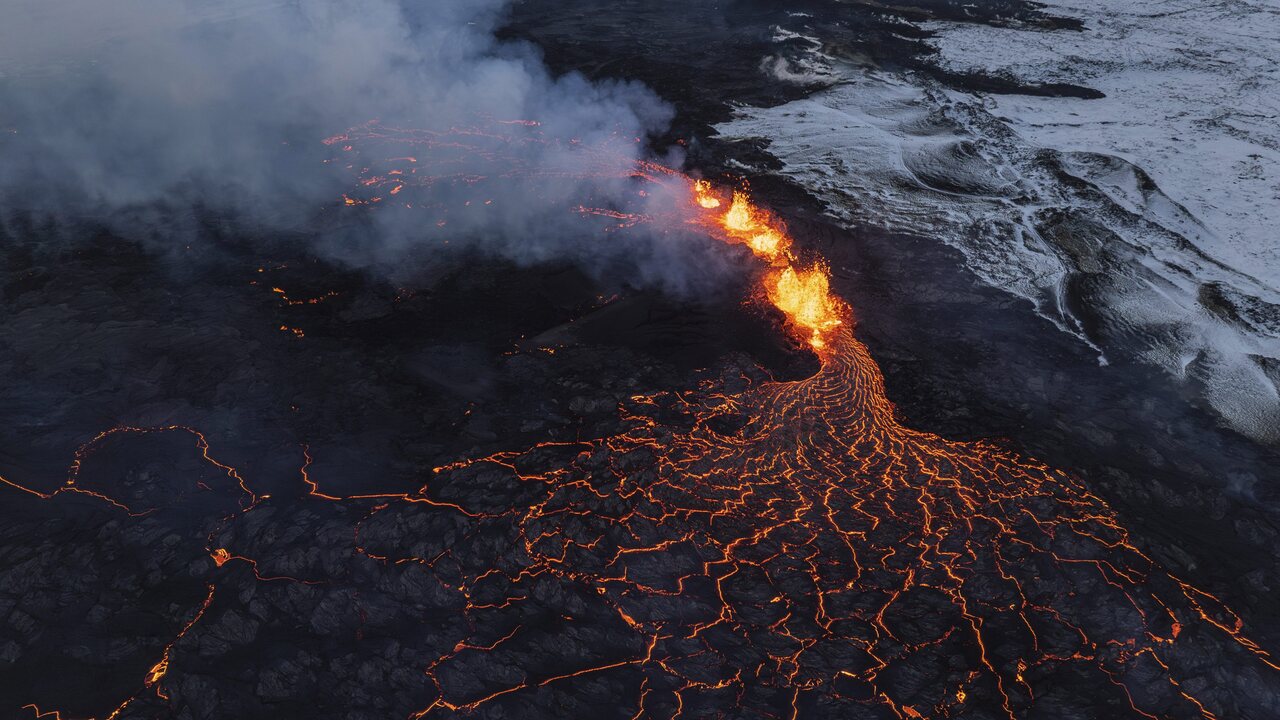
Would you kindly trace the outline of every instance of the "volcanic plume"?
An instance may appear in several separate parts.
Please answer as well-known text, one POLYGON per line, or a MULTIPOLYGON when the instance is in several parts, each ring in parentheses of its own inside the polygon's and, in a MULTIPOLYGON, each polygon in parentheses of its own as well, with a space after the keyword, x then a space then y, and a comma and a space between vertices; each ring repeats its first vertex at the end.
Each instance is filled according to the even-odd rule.
MULTIPOLYGON (((493 207, 466 238, 492 255, 509 253, 518 261, 562 255, 563 217, 556 203, 591 191, 604 196, 610 188, 594 179, 591 166, 607 159, 579 150, 610 144, 614 176, 643 156, 644 140, 666 128, 672 109, 645 86, 627 81, 589 81, 577 73, 552 74, 534 47, 495 39, 507 0, 434 0, 428 3, 370 0, 355 7, 329 0, 284 3, 130 0, 108 9, 84 0, 60 0, 54 3, 21 3, 16 18, 0 29, 0 58, 32 72, 10 74, 0 67, 0 192, 5 198, 0 223, 38 217, 54 231, 90 223, 168 253, 198 242, 209 223, 232 227, 244 234, 332 232, 321 248, 350 263, 396 269, 415 253, 421 239, 416 224, 400 225, 384 214, 374 230, 351 225, 332 230, 314 215, 347 187, 348 170, 318 138, 376 116, 382 128, 411 127, 423 143, 440 138, 433 155, 446 177, 461 183, 504 171, 551 179, 534 195, 491 188, 493 207), (496 169, 480 135, 467 135, 475 126, 484 126, 491 150, 500 147, 505 167, 496 169), (44 82, 44 73, 66 66, 56 82, 44 82), (518 119, 532 116, 540 122, 526 127, 518 119), (540 134, 560 142, 539 142, 540 134)), ((442 181, 431 191, 436 201, 475 199, 442 181)), ((453 217, 453 235, 463 235, 466 217, 453 217)))

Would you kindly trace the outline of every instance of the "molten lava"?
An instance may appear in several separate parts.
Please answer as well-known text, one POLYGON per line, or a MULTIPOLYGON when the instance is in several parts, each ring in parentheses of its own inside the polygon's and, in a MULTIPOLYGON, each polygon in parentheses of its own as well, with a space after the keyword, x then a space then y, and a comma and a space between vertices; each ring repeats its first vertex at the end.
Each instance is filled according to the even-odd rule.
POLYGON ((793 266, 788 266, 778 274, 769 291, 769 298, 794 324, 810 332, 809 343, 816 349, 825 347, 824 334, 842 325, 842 309, 830 294, 828 272, 819 266, 797 271, 793 266))
MULTIPOLYGON (((757 256, 771 263, 784 262, 792 258, 790 251, 791 242, 782 223, 755 206, 744 191, 735 191, 729 208, 718 221, 729 237, 748 246, 757 256)), ((706 203, 707 195, 695 187, 699 205, 705 209, 714 209, 720 206, 719 201, 709 207, 706 203)))
MULTIPOLYGON (((991 442, 957 442, 905 427, 888 399, 878 365, 853 334, 849 308, 831 293, 829 271, 821 261, 798 262, 784 224, 738 190, 726 204, 710 183, 646 164, 633 177, 680 189, 687 202, 670 214, 725 241, 746 245, 759 260, 760 294, 783 314, 791 331, 818 352, 820 371, 803 381, 777 382, 740 367, 687 392, 635 396, 621 411, 623 430, 613 435, 468 458, 437 468, 417 493, 342 496, 321 492, 304 445, 301 502, 340 504, 355 524, 350 557, 329 558, 325 568, 349 561, 398 593, 420 588, 466 622, 422 632, 439 642, 438 656, 412 670, 430 686, 430 700, 410 717, 523 716, 525 699, 564 687, 567 698, 609 677, 633 692, 610 698, 635 718, 801 716, 910 718, 1051 716, 1062 677, 1118 701, 1126 717, 1216 718, 1231 709, 1208 708, 1202 664, 1206 652, 1274 674, 1280 662, 1244 633, 1242 620, 1218 599, 1171 574, 1138 547, 1110 507, 1077 479, 991 442), (449 543, 416 555, 401 534, 380 535, 379 528, 431 523, 449 543), (440 496, 451 487, 472 487, 480 479, 496 492, 478 508, 440 496), (584 639, 604 625, 611 642, 586 653, 584 639), (480 538, 506 538, 510 545, 496 555, 480 538), (548 627, 562 634, 547 645, 548 627)), ((85 455, 112 438, 152 432, 191 432, 199 452, 241 496, 239 512, 223 519, 202 551, 209 560, 208 596, 127 698, 104 717, 116 718, 148 691, 167 703, 161 685, 183 669, 174 648, 199 629, 223 576, 247 564, 255 581, 320 582, 259 573, 257 561, 225 549, 216 539, 264 503, 237 470, 212 458, 204 436, 188 427, 107 430, 78 451, 68 483, 48 494, 0 478, 0 482, 43 501, 89 497, 136 521, 149 513, 77 482, 85 455)), ((579 212, 609 221, 664 222, 662 216, 582 207, 579 212)), ((423 158, 440 136, 427 133, 415 155, 423 158)), ((354 131, 333 140, 354 147, 354 131)))
POLYGON ((816 262, 805 268, 797 267, 791 240, 782 222, 754 204, 746 192, 740 190, 732 192, 732 200, 728 209, 720 213, 722 204, 706 180, 688 181, 693 200, 690 210, 697 218, 696 223, 727 242, 746 244, 753 254, 777 270, 762 275, 766 298, 785 315, 791 327, 816 350, 826 347, 826 334, 844 324, 849 309, 829 291, 829 271, 824 263, 816 262))
POLYGON ((696 180, 693 185, 696 201, 701 208, 708 209, 714 209, 720 207, 721 201, 713 195, 710 183, 705 180, 696 180))
MULTIPOLYGON (((729 193, 661 166, 645 163, 632 176, 663 187, 674 184, 689 201, 669 214, 726 242, 744 245, 761 261, 761 294, 786 317, 787 326, 822 359, 821 372, 805 380, 728 390, 729 379, 693 393, 636 397, 624 414, 630 429, 616 436, 579 444, 580 454, 568 464, 547 461, 555 442, 438 468, 438 484, 481 468, 497 469, 546 494, 533 506, 498 515, 516 523, 525 561, 481 569, 454 587, 471 598, 496 576, 507 579, 503 609, 525 596, 517 587, 545 574, 592 588, 639 639, 637 654, 511 685, 491 684, 480 694, 449 682, 445 670, 475 651, 501 656, 522 628, 488 644, 465 639, 426 669, 440 696, 414 718, 474 712, 520 693, 602 672, 640 672, 635 717, 678 717, 691 707, 743 715, 799 714, 802 696, 832 707, 882 705, 896 718, 947 717, 976 704, 1013 719, 1036 707, 1038 686, 1051 686, 1058 673, 1089 672, 1117 692, 1135 717, 1218 717, 1179 680, 1197 651, 1177 651, 1189 623, 1211 628, 1227 646, 1275 672, 1280 664, 1241 632, 1240 619, 1216 599, 1162 570, 1132 542, 1110 508, 1072 477, 990 443, 957 443, 901 426, 874 361, 852 334, 849 308, 831 293, 829 270, 822 260, 799 262, 784 224, 740 190, 729 193), (906 662, 954 666, 960 657, 971 659, 958 684, 909 693, 892 680, 906 662), (1164 690, 1137 698, 1129 683, 1152 672, 1165 678, 1164 690), (942 617, 943 631, 922 634, 913 614, 942 617), (668 426, 666 417, 694 417, 689 429, 668 426), (1096 614, 1097 603, 1112 604, 1113 613, 1096 614), (754 588, 768 588, 772 597, 757 598, 754 588), (739 429, 725 435, 716 420, 739 429)), ((585 214, 618 221, 616 228, 672 221, 659 210, 640 214, 605 208, 577 208, 585 214)), ((475 623, 496 606, 472 600, 467 615, 475 623)), ((436 562, 384 553, 383 563, 436 562)))

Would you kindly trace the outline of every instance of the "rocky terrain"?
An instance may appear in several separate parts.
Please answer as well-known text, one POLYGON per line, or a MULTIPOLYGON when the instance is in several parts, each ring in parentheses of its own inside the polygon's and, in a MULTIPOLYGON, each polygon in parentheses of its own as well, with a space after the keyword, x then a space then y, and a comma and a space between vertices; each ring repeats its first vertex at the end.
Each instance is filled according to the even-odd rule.
MULTIPOLYGON (((964 188, 816 187, 789 171, 785 138, 728 132, 725 124, 831 98, 835 60, 920 79, 934 95, 983 92, 1083 100, 1100 93, 1072 79, 992 75, 938 61, 928 22, 1075 32, 1082 24, 1021 3, 876 2, 568 4, 528 0, 511 6, 499 36, 538 45, 552 71, 642 81, 675 106, 675 119, 655 150, 729 186, 747 179, 756 200, 783 218, 800 251, 824 257, 853 318, 840 365, 793 341, 732 248, 699 293, 652 287, 618 265, 586 267, 576 258, 513 262, 476 249, 404 259, 392 273, 333 253, 334 238, 380 211, 335 197, 317 220, 282 234, 185 207, 171 223, 200 230, 180 246, 163 246, 96 221, 8 207, 0 236, 0 648, 0 716, 21 718, 756 717, 1272 718, 1280 711, 1276 448, 1265 433, 1242 433, 1198 393, 1117 344, 1118 331, 1069 298, 1058 315, 992 280, 931 216, 940 195, 1007 193, 992 177, 1009 178, 959 150, 938 168, 971 170, 964 188), (912 207, 931 208, 908 224, 875 221, 912 207), (842 212, 831 190, 847 193, 858 212, 842 212)), ((1038 230, 1073 251, 1072 298, 1092 298, 1151 276, 1112 256, 1142 253, 1088 240, 1101 230, 1049 207, 1038 230)))

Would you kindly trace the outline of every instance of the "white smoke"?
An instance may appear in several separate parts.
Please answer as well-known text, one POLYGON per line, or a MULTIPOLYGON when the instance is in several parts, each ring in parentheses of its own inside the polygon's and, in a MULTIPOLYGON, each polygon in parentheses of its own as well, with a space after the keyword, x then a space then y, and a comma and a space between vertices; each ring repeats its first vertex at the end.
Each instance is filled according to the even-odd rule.
MULTIPOLYGON (((588 150, 612 142, 609 160, 617 176, 647 152, 644 139, 664 129, 673 111, 647 88, 632 82, 592 82, 576 74, 553 76, 531 44, 497 42, 493 33, 502 20, 505 0, 295 0, 275 3, 268 0, 19 0, 0 27, 0 215, 17 210, 56 217, 89 216, 128 236, 173 236, 173 209, 193 206, 266 228, 298 226, 314 210, 341 197, 352 176, 340 163, 323 163, 333 153, 320 140, 374 118, 388 125, 439 129, 476 123, 477 119, 538 119, 540 136, 558 139, 551 143, 511 143, 505 148, 523 168, 550 172, 601 161, 588 150), (628 148, 617 138, 635 138, 628 148)), ((476 242, 517 259, 536 260, 566 252, 589 259, 601 248, 573 247, 548 213, 575 195, 616 196, 624 186, 584 175, 543 185, 536 197, 510 190, 484 221, 462 229, 476 242)), ((360 240, 367 245, 351 255, 388 263, 414 242, 413 224, 377 220, 378 231, 360 240)), ((640 255, 664 257, 670 250, 649 248, 640 255)))

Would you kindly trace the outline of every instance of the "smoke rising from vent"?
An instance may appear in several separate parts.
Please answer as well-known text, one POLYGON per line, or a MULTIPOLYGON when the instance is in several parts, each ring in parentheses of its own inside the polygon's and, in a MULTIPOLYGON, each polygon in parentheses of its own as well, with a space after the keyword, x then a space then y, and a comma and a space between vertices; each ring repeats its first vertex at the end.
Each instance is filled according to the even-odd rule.
POLYGON ((630 82, 591 82, 576 74, 553 76, 534 46, 495 40, 506 0, 431 0, 427 2, 304 0, 285 2, 129 0, 107 6, 92 0, 21 1, 0 31, 0 210, 34 212, 37 216, 89 218, 126 237, 170 241, 187 231, 193 208, 256 230, 317 229, 316 213, 340 200, 360 171, 321 140, 375 119, 378 127, 420 128, 445 133, 465 127, 499 127, 483 153, 448 155, 449 177, 422 190, 416 204, 450 208, 484 197, 486 213, 454 213, 446 223, 411 213, 373 213, 358 226, 322 237, 319 244, 363 264, 394 265, 427 236, 450 233, 456 246, 470 244, 525 262, 572 256, 588 265, 620 258, 669 264, 672 253, 698 252, 669 242, 638 249, 635 242, 584 240, 581 223, 562 210, 583 196, 605 204, 630 201, 626 170, 646 153, 646 138, 666 127, 672 110, 647 88, 630 82), (499 179, 494 172, 503 168, 519 169, 499 179), (537 126, 501 121, 537 120, 537 126))

